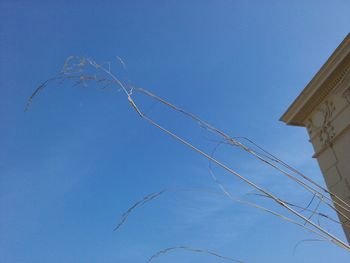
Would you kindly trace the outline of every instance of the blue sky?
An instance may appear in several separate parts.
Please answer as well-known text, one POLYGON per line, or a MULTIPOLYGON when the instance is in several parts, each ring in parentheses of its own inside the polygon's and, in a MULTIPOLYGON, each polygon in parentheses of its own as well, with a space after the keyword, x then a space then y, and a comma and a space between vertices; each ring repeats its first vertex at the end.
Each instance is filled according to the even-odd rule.
MULTIPOLYGON (((146 88, 196 114, 232 135, 250 137, 319 182, 323 182, 317 163, 311 157, 313 152, 304 129, 285 125, 277 120, 346 35, 350 24, 350 2, 345 0, 322 1, 73 1, 13 1, 1 0, 0 5, 0 119, 2 124, 0 133, 0 262, 73 262, 144 262, 155 252, 166 247, 183 245, 211 250, 247 262, 349 262, 350 255, 334 245, 323 242, 302 243, 293 254, 293 247, 300 241, 314 237, 293 225, 246 206, 230 202, 223 197, 197 192, 171 192, 135 211, 119 231, 112 231, 124 210, 147 194, 169 187, 217 189, 208 172, 208 161, 139 119, 121 93, 101 92, 92 87, 82 89, 68 85, 50 86, 35 98, 30 111, 24 112, 26 101, 37 85, 60 70, 66 57, 71 55, 86 56, 102 61, 114 61, 120 55, 127 65, 127 71, 116 67, 115 72, 132 83, 146 88)), ((279 192, 285 192, 302 201, 307 197, 295 192, 293 186, 267 172, 240 151, 223 148, 220 156, 239 172, 279 192)), ((190 123, 159 106, 146 103, 148 112, 163 124, 209 149, 213 147, 202 132, 195 129, 190 123)), ((222 262, 211 257, 182 252, 175 252, 159 258, 157 262, 222 262)), ((238 197, 243 197, 250 189, 218 169, 218 175, 238 197)), ((331 230, 344 239, 342 230, 333 224, 331 230)))

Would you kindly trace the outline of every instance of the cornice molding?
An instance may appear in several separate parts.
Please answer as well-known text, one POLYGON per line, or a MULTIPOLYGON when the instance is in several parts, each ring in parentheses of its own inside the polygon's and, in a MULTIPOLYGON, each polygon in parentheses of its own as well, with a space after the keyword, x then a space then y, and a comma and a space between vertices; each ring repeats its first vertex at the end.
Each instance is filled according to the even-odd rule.
POLYGON ((280 119, 282 121, 289 125, 301 126, 305 126, 305 121, 316 107, 324 101, 329 94, 339 85, 350 71, 350 35, 349 33, 333 53, 301 93, 290 106, 280 119))

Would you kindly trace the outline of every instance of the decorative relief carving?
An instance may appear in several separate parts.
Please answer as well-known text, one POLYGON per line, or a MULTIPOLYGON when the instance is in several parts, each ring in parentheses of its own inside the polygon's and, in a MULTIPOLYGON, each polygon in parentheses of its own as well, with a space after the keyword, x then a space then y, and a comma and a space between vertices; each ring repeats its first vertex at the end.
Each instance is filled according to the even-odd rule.
POLYGON ((330 144, 335 135, 335 129, 333 125, 331 124, 331 120, 334 112, 336 108, 333 102, 327 100, 320 108, 319 110, 322 114, 323 120, 322 124, 320 128, 319 138, 320 142, 324 145, 326 145, 330 144))
POLYGON ((323 145, 329 145, 336 134, 334 126, 332 124, 332 118, 336 109, 334 102, 330 100, 326 100, 313 115, 313 116, 306 121, 305 125, 308 131, 311 138, 317 135, 319 142, 323 145))
POLYGON ((313 130, 315 126, 314 126, 312 118, 309 118, 306 123, 306 127, 309 133, 310 137, 314 136, 313 135, 314 130, 313 132, 313 130))

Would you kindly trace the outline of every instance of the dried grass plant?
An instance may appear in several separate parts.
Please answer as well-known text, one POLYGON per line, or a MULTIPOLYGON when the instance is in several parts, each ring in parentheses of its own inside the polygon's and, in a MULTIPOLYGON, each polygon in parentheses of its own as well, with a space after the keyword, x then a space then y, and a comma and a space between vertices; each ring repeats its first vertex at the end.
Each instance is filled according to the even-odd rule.
MULTIPOLYGON (((147 195, 132 205, 122 216, 114 230, 118 230, 127 220, 131 213, 139 207, 158 198, 166 192, 189 191, 198 191, 215 194, 219 194, 236 203, 242 203, 268 213, 293 224, 315 235, 318 239, 306 239, 303 241, 328 241, 350 252, 350 246, 339 238, 321 226, 314 218, 319 217, 347 227, 350 219, 350 205, 341 198, 319 184, 303 173, 294 168, 247 137, 232 137, 192 113, 181 108, 145 89, 129 85, 120 80, 111 69, 111 62, 99 63, 87 57, 70 56, 66 60, 61 72, 57 75, 43 82, 32 94, 29 98, 25 110, 29 110, 34 98, 50 84, 62 84, 68 81, 72 81, 74 86, 86 87, 92 82, 99 85, 100 89, 113 88, 122 92, 140 119, 145 121, 178 142, 184 145, 205 158, 209 161, 209 171, 212 178, 222 192, 214 192, 210 190, 196 189, 167 189, 147 195), (270 190, 247 178, 222 161, 215 157, 216 149, 223 144, 237 148, 247 153, 260 162, 277 171, 279 175, 287 178, 313 196, 306 206, 301 206, 290 200, 285 200, 274 194, 270 190), (134 98, 135 93, 145 96, 186 117, 197 124, 199 128, 204 130, 220 138, 212 152, 206 152, 188 140, 180 136, 175 132, 165 127, 150 117, 142 110, 142 106, 137 103, 134 98), (212 168, 214 166, 220 167, 229 174, 238 178, 254 191, 253 195, 271 200, 277 205, 283 208, 283 212, 277 212, 256 203, 234 197, 224 184, 219 181, 212 168), (335 219, 319 210, 321 204, 337 212, 341 220, 335 219), (312 204, 316 204, 314 208, 310 208, 312 204)), ((147 262, 151 262, 161 255, 174 250, 184 250, 199 253, 203 253, 233 262, 241 262, 207 250, 197 249, 184 246, 178 246, 161 250, 152 256, 147 262)), ((126 63, 118 56, 115 62, 126 68, 126 63)))

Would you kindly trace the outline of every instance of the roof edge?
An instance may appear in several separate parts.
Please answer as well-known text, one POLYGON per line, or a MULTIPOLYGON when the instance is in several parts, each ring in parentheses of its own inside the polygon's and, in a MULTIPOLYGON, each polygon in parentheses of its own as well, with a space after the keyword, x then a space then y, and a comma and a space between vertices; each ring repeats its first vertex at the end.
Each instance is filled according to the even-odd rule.
MULTIPOLYGON (((311 111, 318 105, 315 103, 311 103, 314 105, 308 105, 311 100, 315 101, 315 97, 320 97, 316 100, 320 102, 327 96, 332 89, 328 87, 324 84, 339 67, 345 60, 350 60, 350 32, 344 39, 327 60, 303 90, 288 108, 286 112, 280 117, 280 121, 282 121, 289 125, 300 126, 304 126, 304 122, 307 117, 306 115, 311 113, 311 111), (306 110, 305 114, 299 114, 304 111, 306 110)), ((349 70, 350 64, 349 66, 347 62, 346 65, 342 65, 342 71, 338 74, 343 75, 349 70)))

